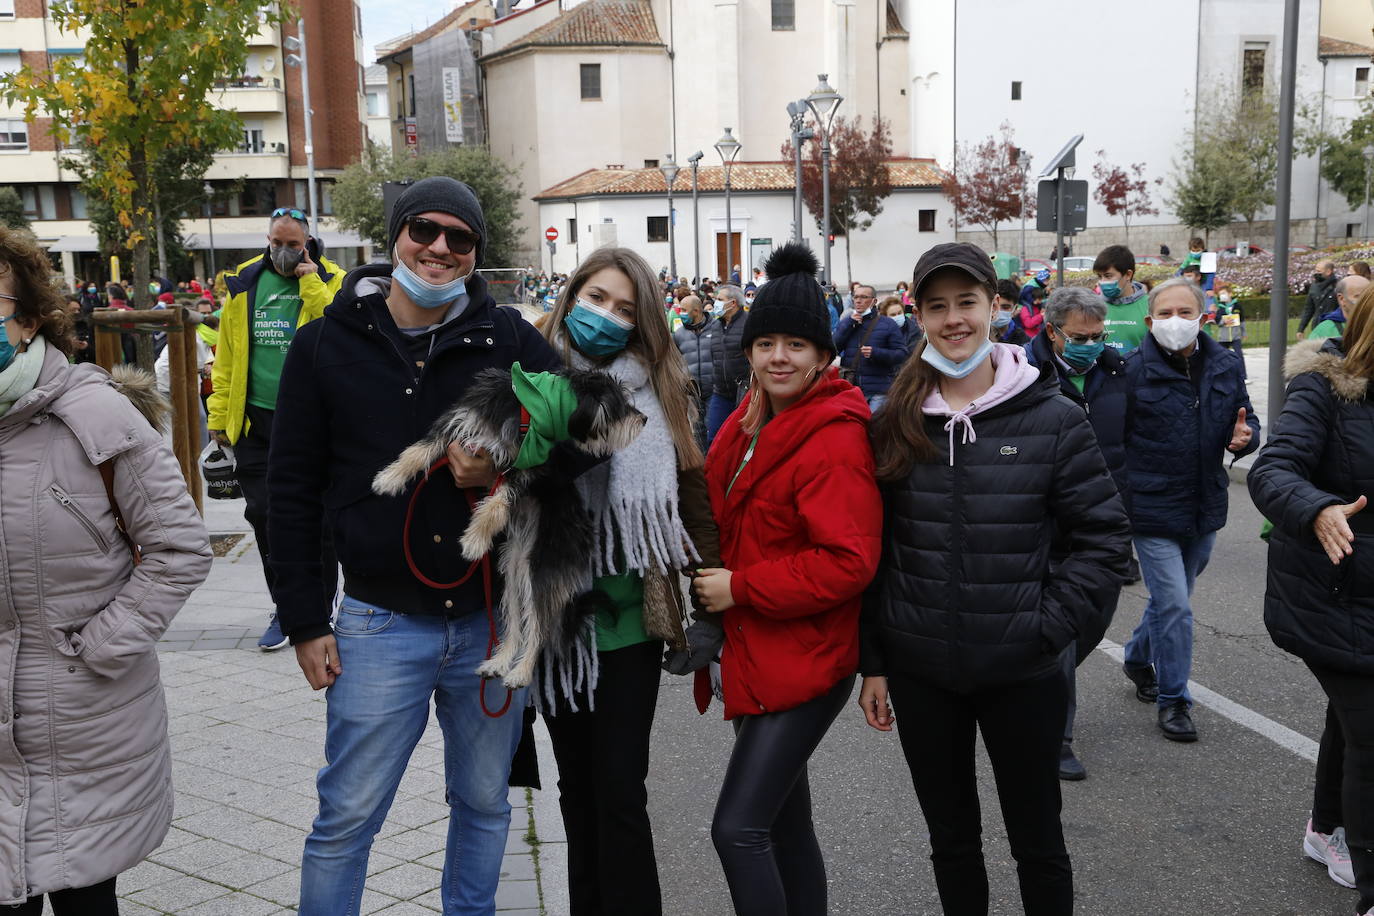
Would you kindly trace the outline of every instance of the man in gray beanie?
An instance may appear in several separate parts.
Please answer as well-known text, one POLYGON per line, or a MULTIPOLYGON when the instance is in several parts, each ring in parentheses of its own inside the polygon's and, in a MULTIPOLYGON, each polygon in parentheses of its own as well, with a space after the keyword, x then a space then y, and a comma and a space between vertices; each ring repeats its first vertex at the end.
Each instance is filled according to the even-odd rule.
POLYGON ((499 580, 484 587, 485 573, 469 575, 458 544, 471 516, 465 488, 480 498, 495 479, 491 459, 450 446, 452 480, 433 474, 420 499, 375 496, 371 479, 454 405, 480 370, 519 363, 528 373, 562 368, 561 358, 515 310, 497 307, 479 273, 487 229, 481 207, 470 187, 447 177, 431 177, 412 184, 397 200, 387 234, 393 264, 368 264, 351 271, 322 319, 300 328, 285 359, 268 476, 272 557, 280 621, 310 686, 327 692, 327 764, 318 775, 319 813, 304 847, 299 912, 304 916, 347 916, 358 913, 372 840, 382 824, 434 703, 445 738, 446 794, 451 813, 441 898, 444 913, 491 913, 509 827, 508 780, 522 729, 525 689, 508 693, 498 682, 484 687, 474 671, 489 654, 491 597, 499 594, 499 580), (326 517, 343 571, 344 596, 332 628, 330 603, 321 597, 321 519, 326 517))

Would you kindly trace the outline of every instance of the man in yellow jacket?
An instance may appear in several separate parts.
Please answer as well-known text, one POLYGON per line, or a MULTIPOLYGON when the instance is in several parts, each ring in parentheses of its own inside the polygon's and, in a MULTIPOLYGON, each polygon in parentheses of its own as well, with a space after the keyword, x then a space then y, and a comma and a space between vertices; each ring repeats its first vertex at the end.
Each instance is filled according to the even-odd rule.
MULTIPOLYGON (((306 215, 296 208, 276 209, 270 218, 267 250, 225 276, 227 294, 223 306, 216 356, 213 367, 213 391, 208 400, 210 434, 220 442, 233 447, 238 479, 246 502, 245 517, 254 530, 269 590, 274 592, 268 533, 267 461, 281 369, 297 328, 320 317, 341 287, 345 272, 322 255, 318 241, 309 236, 306 215)), ((274 612, 258 645, 265 651, 277 650, 287 644, 274 612)), ((332 546, 321 545, 327 585, 336 580, 332 546)))

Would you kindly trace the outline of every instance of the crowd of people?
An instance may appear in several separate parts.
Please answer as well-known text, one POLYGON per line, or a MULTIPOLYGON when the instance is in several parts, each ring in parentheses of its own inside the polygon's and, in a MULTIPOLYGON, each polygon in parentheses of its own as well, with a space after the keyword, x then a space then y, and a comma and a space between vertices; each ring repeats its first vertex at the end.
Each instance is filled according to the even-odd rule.
MULTIPOLYGON (((231 449, 275 608, 260 647, 291 647, 311 688, 327 690, 326 763, 317 776, 319 809, 302 852, 300 913, 359 913, 371 851, 433 706, 443 733, 450 821, 441 897, 445 914, 492 914, 511 813, 506 786, 529 778, 520 749, 538 708, 554 740, 573 915, 662 912, 647 783, 661 670, 692 677, 699 711, 718 698, 735 737, 709 829, 737 914, 825 914, 828 884, 807 771, 810 757, 857 690, 858 716, 880 733, 896 731, 930 835, 935 886, 946 914, 986 914, 989 905, 975 762, 975 734, 984 737, 1027 915, 1062 916, 1073 911, 1074 872, 1061 823, 1061 782, 1088 775, 1075 747, 1076 670, 1104 637, 1124 583, 1141 577, 1150 597, 1126 647, 1122 674, 1168 741, 1194 742, 1191 596, 1228 514, 1227 462, 1260 448, 1260 424, 1247 393, 1234 291, 1191 264, 1152 288, 1137 279, 1132 251, 1114 244, 1096 256, 1097 289, 1053 286, 1047 271, 1006 283, 979 247, 949 242, 918 253, 911 278, 888 296, 861 282, 843 296, 820 285, 815 255, 797 243, 778 248, 748 282, 684 285, 625 248, 599 248, 566 277, 531 278, 530 295, 553 301, 535 324, 495 303, 480 272, 487 233, 481 202, 462 182, 435 176, 411 184, 394 204, 387 229, 391 259, 345 272, 324 256, 299 210, 272 213, 262 254, 226 273, 207 401, 209 436, 231 449), (499 710, 477 669, 492 654, 497 574, 458 550, 475 505, 508 468, 457 440, 434 473, 399 497, 375 493, 372 479, 459 402, 480 372, 495 368, 527 380, 595 370, 614 378, 644 422, 634 442, 602 459, 557 441, 543 459, 552 478, 580 493, 594 532, 585 552, 585 671, 541 671, 571 689, 510 686, 499 710)), ((0 846, 0 902, 26 913, 114 914, 116 877, 157 846, 171 821, 167 739, 153 643, 209 567, 207 539, 155 424, 134 413, 140 381, 79 363, 74 323, 101 294, 92 283, 67 303, 46 280, 45 256, 29 240, 0 229, 0 487, 26 496, 0 502, 4 547, 39 559, 14 575, 0 614, 0 672, 8 681, 0 769, 24 803, 0 808, 0 829, 24 843, 0 846), (53 743, 63 723, 107 721, 53 743)), ((1374 912, 1374 728, 1365 699, 1374 667, 1374 563, 1365 508, 1371 453, 1367 381, 1374 376, 1374 294, 1365 278, 1324 269, 1308 300, 1315 327, 1289 360, 1290 399, 1248 479, 1255 502, 1272 523, 1265 617, 1276 644, 1306 661, 1330 700, 1304 849, 1374 912)))

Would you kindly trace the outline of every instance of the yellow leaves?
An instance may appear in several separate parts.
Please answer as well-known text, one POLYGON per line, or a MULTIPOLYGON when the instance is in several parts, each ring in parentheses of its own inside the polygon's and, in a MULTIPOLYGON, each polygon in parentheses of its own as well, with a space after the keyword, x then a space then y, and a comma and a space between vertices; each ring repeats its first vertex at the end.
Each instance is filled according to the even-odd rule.
POLYGON ((129 213, 124 210, 120 210, 117 215, 117 219, 122 227, 127 230, 132 230, 133 226, 133 221, 129 213))

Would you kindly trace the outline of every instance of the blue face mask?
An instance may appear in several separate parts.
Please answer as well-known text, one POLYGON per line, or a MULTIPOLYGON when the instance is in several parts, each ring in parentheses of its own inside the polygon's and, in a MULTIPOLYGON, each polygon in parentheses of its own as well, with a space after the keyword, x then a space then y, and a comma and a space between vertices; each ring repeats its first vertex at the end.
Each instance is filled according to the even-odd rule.
POLYGON ((625 348, 633 328, 604 309, 579 298, 564 320, 565 325, 573 343, 580 352, 592 357, 604 357, 620 352, 625 348))
POLYGON ((1119 283, 1112 281, 1101 281, 1099 284, 1099 289, 1102 296, 1108 300, 1113 300, 1119 297, 1121 290, 1119 283))
POLYGON ((435 285, 423 279, 412 270, 393 252, 394 269, 391 276, 401 287, 415 304, 425 309, 435 309, 449 305, 466 293, 466 277, 460 277, 445 284, 435 285))
POLYGON ((1065 362, 1077 369, 1086 369, 1095 364, 1103 351, 1106 344, 1102 341, 1080 344, 1070 341, 1066 341, 1064 351, 1062 355, 1065 362))
POLYGON ((998 310, 994 315, 991 322, 992 327, 997 328, 1004 328, 1008 326, 1012 319, 1012 312, 1009 310, 998 310))
POLYGON ((10 342, 8 334, 5 328, 6 323, 16 317, 15 314, 0 318, 0 371, 6 370, 13 361, 17 353, 16 347, 10 342))
POLYGON ((941 354, 928 341, 922 350, 921 358, 947 378, 961 379, 971 374, 987 359, 993 348, 992 340, 985 338, 979 348, 968 358, 957 363, 941 354))
POLYGON ((904 326, 907 317, 904 313, 894 316, 889 316, 897 325, 900 328, 904 326))

